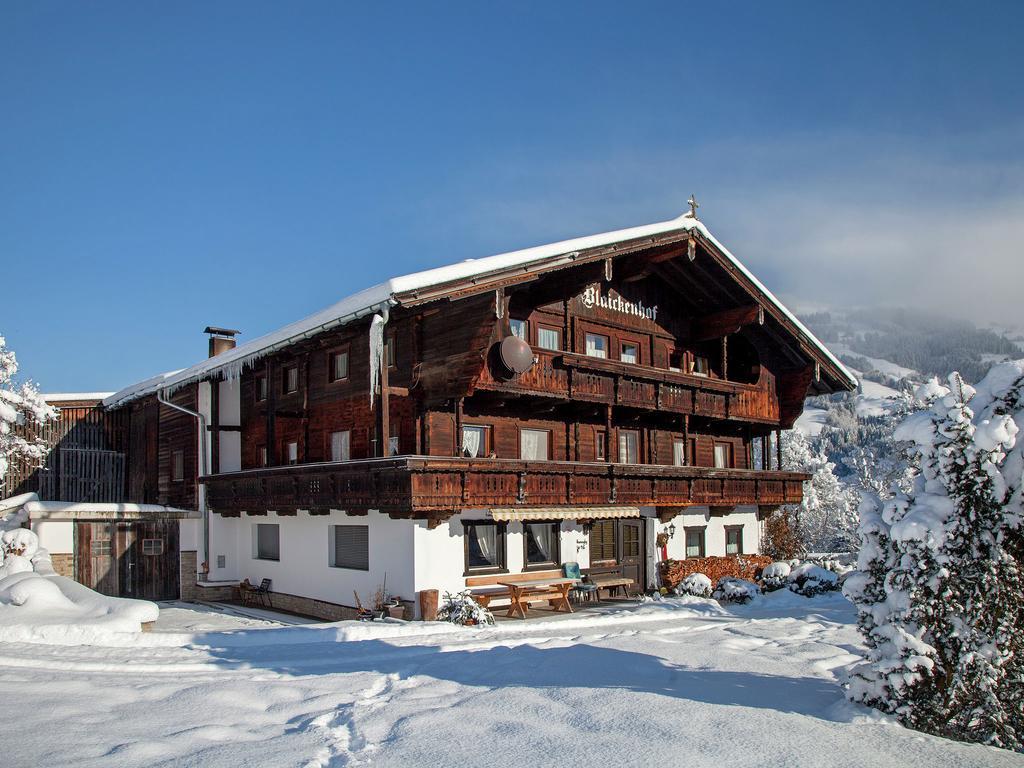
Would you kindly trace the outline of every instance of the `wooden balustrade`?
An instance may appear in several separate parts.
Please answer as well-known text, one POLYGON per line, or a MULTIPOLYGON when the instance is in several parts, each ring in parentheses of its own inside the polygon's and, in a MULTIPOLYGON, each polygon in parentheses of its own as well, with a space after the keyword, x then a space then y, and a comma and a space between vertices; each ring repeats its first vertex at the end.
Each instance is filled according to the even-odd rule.
POLYGON ((226 515, 251 514, 293 514, 301 508, 317 515, 338 508, 357 515, 373 508, 397 517, 433 517, 432 513, 454 511, 464 508, 627 505, 665 507, 703 505, 724 506, 793 504, 802 501, 802 483, 809 477, 803 473, 603 463, 548 462, 411 456, 267 468, 203 477, 209 505, 214 512, 226 515))
POLYGON ((770 382, 765 377, 754 385, 688 374, 568 353, 558 355, 543 354, 530 370, 508 381, 495 379, 487 369, 477 383, 477 388, 495 391, 602 403, 642 409, 651 409, 716 418, 776 424, 780 417, 779 401, 770 382))

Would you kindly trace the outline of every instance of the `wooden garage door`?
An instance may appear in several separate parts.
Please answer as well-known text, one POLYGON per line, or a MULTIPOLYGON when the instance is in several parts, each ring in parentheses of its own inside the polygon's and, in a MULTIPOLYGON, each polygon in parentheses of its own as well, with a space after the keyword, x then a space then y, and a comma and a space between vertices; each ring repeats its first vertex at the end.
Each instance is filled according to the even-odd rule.
POLYGON ((78 581, 103 594, 153 600, 176 599, 179 595, 179 579, 178 522, 155 521, 151 522, 76 522, 76 577, 78 581))

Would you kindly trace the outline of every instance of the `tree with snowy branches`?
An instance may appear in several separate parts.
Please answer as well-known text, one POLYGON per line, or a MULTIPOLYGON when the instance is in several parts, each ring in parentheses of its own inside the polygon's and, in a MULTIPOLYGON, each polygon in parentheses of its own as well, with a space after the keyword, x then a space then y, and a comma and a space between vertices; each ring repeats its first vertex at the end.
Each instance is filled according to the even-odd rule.
POLYGON ((811 552, 851 552, 856 550, 859 542, 857 531, 858 518, 857 513, 858 495, 835 475, 835 466, 820 449, 813 447, 801 432, 795 430, 787 433, 782 442, 782 465, 788 470, 808 473, 812 476, 805 488, 802 504, 793 511, 798 516, 800 533, 805 547, 811 552))
POLYGON ((46 403, 34 385, 30 381, 16 385, 14 381, 18 368, 15 352, 7 348, 5 338, 0 335, 0 496, 7 495, 9 490, 6 485, 6 478, 12 462, 17 461, 24 462, 30 466, 39 466, 45 458, 47 450, 46 442, 39 436, 39 429, 48 421, 56 417, 57 410, 46 403))
POLYGON ((867 494, 861 508, 860 532, 863 540, 857 571, 845 582, 844 591, 857 606, 860 626, 869 650, 867 659, 850 673, 849 698, 893 714, 908 727, 956 739, 980 742, 1016 750, 1024 749, 1024 641, 1018 628, 1024 621, 1024 576, 1021 569, 1021 459, 1006 454, 1015 447, 1019 421, 1024 421, 1024 366, 992 373, 979 385, 978 416, 968 404, 976 392, 954 373, 943 387, 933 380, 919 390, 918 399, 928 408, 908 417, 895 432, 896 439, 909 442, 915 475, 911 489, 884 500, 867 494))

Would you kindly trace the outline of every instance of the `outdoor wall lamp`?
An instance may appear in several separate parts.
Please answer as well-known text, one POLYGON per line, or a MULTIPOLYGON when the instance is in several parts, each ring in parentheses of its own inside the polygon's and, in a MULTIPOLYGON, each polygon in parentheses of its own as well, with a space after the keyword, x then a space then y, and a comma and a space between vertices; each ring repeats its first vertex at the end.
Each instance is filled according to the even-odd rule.
POLYGON ((668 525, 666 530, 670 538, 674 537, 675 532, 677 527, 672 523, 668 525))

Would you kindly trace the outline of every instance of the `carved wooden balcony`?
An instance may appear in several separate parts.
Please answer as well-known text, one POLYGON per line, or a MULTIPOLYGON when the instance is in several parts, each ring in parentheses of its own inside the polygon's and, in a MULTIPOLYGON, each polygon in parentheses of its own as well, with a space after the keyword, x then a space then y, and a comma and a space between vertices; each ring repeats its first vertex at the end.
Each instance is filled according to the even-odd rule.
POLYGON ((738 505, 772 506, 801 503, 806 473, 740 470, 677 466, 404 456, 400 457, 288 466, 249 470, 204 477, 210 510, 223 515, 297 514, 298 509, 321 515, 334 508, 358 515, 373 509, 398 517, 442 518, 462 508, 629 505, 666 508, 691 506, 732 507, 738 505))
POLYGON ((757 382, 749 384, 677 372, 570 353, 553 355, 541 353, 536 364, 526 372, 508 381, 495 378, 487 369, 476 384, 477 388, 508 393, 601 403, 641 409, 665 411, 721 419, 777 424, 780 418, 779 402, 774 390, 774 384, 763 369, 757 382))

